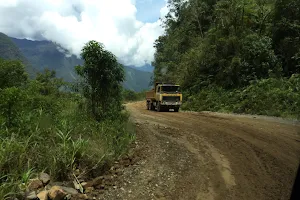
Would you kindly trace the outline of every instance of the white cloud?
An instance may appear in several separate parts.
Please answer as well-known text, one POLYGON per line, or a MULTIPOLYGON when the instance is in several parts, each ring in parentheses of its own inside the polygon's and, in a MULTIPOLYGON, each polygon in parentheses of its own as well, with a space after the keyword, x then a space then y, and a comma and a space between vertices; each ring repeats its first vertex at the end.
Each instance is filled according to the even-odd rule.
MULTIPOLYGON (((159 36, 163 34, 163 30, 160 25, 160 21, 152 23, 144 23, 136 19, 136 13, 135 0, 38 0, 0 0, 0 31, 5 33, 12 37, 32 39, 45 39, 55 42, 75 55, 79 55, 83 45, 90 40, 96 40, 104 44, 107 49, 111 51, 126 65, 132 65, 141 66, 152 61, 154 53, 153 43, 159 36)), ((166 8, 162 8, 161 15, 163 15, 167 12, 166 8)))
POLYGON ((165 0, 165 4, 166 2, 165 6, 160 9, 160 17, 162 18, 166 16, 168 14, 169 10, 167 0, 165 0))

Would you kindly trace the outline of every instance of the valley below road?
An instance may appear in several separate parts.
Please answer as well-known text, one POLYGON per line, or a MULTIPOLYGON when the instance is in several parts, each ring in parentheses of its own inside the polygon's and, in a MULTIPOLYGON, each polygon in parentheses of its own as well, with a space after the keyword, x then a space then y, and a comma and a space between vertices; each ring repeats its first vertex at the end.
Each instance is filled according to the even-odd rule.
POLYGON ((127 109, 131 114, 132 119, 136 125, 137 138, 134 154, 140 158, 135 164, 127 167, 119 178, 115 188, 104 193, 103 199, 150 199, 173 200, 182 199, 186 200, 249 199, 289 199, 300 160, 300 123, 273 118, 220 114, 215 113, 171 112, 158 112, 146 110, 145 102, 135 102, 126 104, 127 109))

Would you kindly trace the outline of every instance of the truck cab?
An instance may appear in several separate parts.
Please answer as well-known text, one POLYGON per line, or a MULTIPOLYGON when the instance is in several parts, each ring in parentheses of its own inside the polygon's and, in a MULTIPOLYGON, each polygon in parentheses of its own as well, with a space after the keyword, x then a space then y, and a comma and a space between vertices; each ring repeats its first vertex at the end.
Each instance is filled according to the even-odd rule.
POLYGON ((154 87, 151 91, 147 92, 146 93, 146 101, 147 109, 150 110, 164 111, 168 111, 172 109, 176 112, 178 112, 180 107, 182 103, 182 94, 180 90, 180 85, 164 83, 155 83, 154 87))

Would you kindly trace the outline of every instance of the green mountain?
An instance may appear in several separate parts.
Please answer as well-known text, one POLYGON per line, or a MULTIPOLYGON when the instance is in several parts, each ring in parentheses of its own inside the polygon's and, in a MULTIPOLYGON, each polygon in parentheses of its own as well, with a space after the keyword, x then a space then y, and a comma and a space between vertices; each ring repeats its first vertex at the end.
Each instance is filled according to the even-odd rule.
POLYGON ((34 75, 36 71, 35 71, 30 63, 22 53, 16 44, 6 35, 0 32, 0 58, 4 59, 13 60, 19 60, 25 65, 26 69, 30 76, 32 76, 34 75))
POLYGON ((147 72, 135 69, 131 67, 125 67, 126 79, 126 80, 123 85, 127 89, 133 90, 138 92, 146 89, 150 89, 151 86, 149 86, 150 84, 151 78, 153 73, 149 72, 147 72))
MULTIPOLYGON (((74 71, 74 66, 83 64, 82 60, 73 55, 65 56, 69 54, 64 49, 53 43, 49 41, 34 41, 23 39, 10 38, 3 34, 0 34, 0 57, 7 59, 20 59, 24 63, 29 63, 36 71, 40 71, 46 68, 55 70, 57 72, 57 76, 63 78, 67 81, 71 82, 76 79, 76 75, 74 71)), ((149 88, 149 84, 153 73, 139 70, 133 67, 125 67, 126 79, 122 85, 127 89, 137 91, 141 91, 149 88)))
POLYGON ((40 71, 46 68, 54 70, 57 72, 57 76, 62 78, 66 81, 72 82, 76 79, 76 75, 74 71, 74 66, 83 64, 83 61, 79 59, 75 56, 66 57, 63 49, 51 42, 47 41, 33 41, 25 39, 21 39, 11 38, 11 39, 19 48, 23 55, 27 58, 34 68, 40 71))
MULTIPOLYGON (((147 72, 151 72, 151 74, 154 70, 154 66, 153 66, 149 64, 145 64, 144 66, 138 67, 138 68, 138 70, 147 72)), ((133 66, 127 66, 135 69, 137 68, 137 67, 133 66)))

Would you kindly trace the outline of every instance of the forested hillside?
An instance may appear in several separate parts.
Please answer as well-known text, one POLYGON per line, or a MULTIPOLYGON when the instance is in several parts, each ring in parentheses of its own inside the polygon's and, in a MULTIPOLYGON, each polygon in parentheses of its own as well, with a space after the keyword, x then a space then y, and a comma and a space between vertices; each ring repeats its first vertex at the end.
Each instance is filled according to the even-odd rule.
MULTIPOLYGON (((77 78, 78 78, 74 70, 74 66, 83 64, 83 60, 79 59, 73 55, 66 56, 67 52, 62 48, 55 44, 49 41, 34 41, 23 39, 10 38, 4 34, 0 33, 0 58, 6 59, 10 59, 19 60, 26 66, 26 70, 32 78, 36 72, 42 71, 46 68, 56 71, 56 76, 65 80, 65 81, 72 82, 77 78)), ((127 89, 133 90, 138 92, 149 88, 149 84, 152 76, 151 66, 146 65, 140 69, 135 67, 130 67, 124 66, 125 72, 125 80, 122 85, 127 89)))
POLYGON ((165 32, 155 43, 156 51, 154 65, 155 81, 172 81, 181 84, 185 95, 185 109, 204 110, 238 112, 262 114, 281 116, 299 116, 300 110, 300 76, 300 1, 285 0, 190 0, 169 0, 170 11, 163 21, 165 32))
POLYGON ((21 52, 27 59, 36 70, 42 71, 46 68, 53 70, 55 70, 58 77, 64 78, 65 81, 74 81, 76 78, 76 74, 74 70, 74 66, 83 64, 83 61, 79 59, 73 55, 67 56, 64 54, 68 53, 57 45, 49 41, 35 41, 23 39, 10 38, 18 48, 19 48, 21 52))
POLYGON ((25 65, 26 69, 31 76, 36 72, 33 69, 33 68, 25 57, 19 49, 13 42, 9 37, 4 34, 0 32, 0 58, 4 59, 13 60, 18 60, 22 62, 25 65))
MULTIPOLYGON (((43 70, 44 68, 48 68, 56 71, 57 76, 62 78, 67 81, 72 82, 77 78, 76 74, 74 70, 74 66, 83 64, 82 60, 73 55, 66 57, 67 51, 55 44, 49 41, 34 41, 22 39, 11 38, 15 44, 19 47, 24 56, 29 60, 33 67, 39 70, 43 70)), ((123 84, 124 88, 136 91, 140 91, 144 89, 148 89, 148 86, 153 72, 147 72, 139 70, 135 68, 124 66, 125 70, 125 80, 123 84)))
POLYGON ((134 68, 124 66, 125 72, 125 80, 126 80, 123 84, 123 86, 127 89, 132 90, 138 92, 149 89, 151 87, 150 84, 151 78, 153 74, 152 72, 141 71, 134 68))

